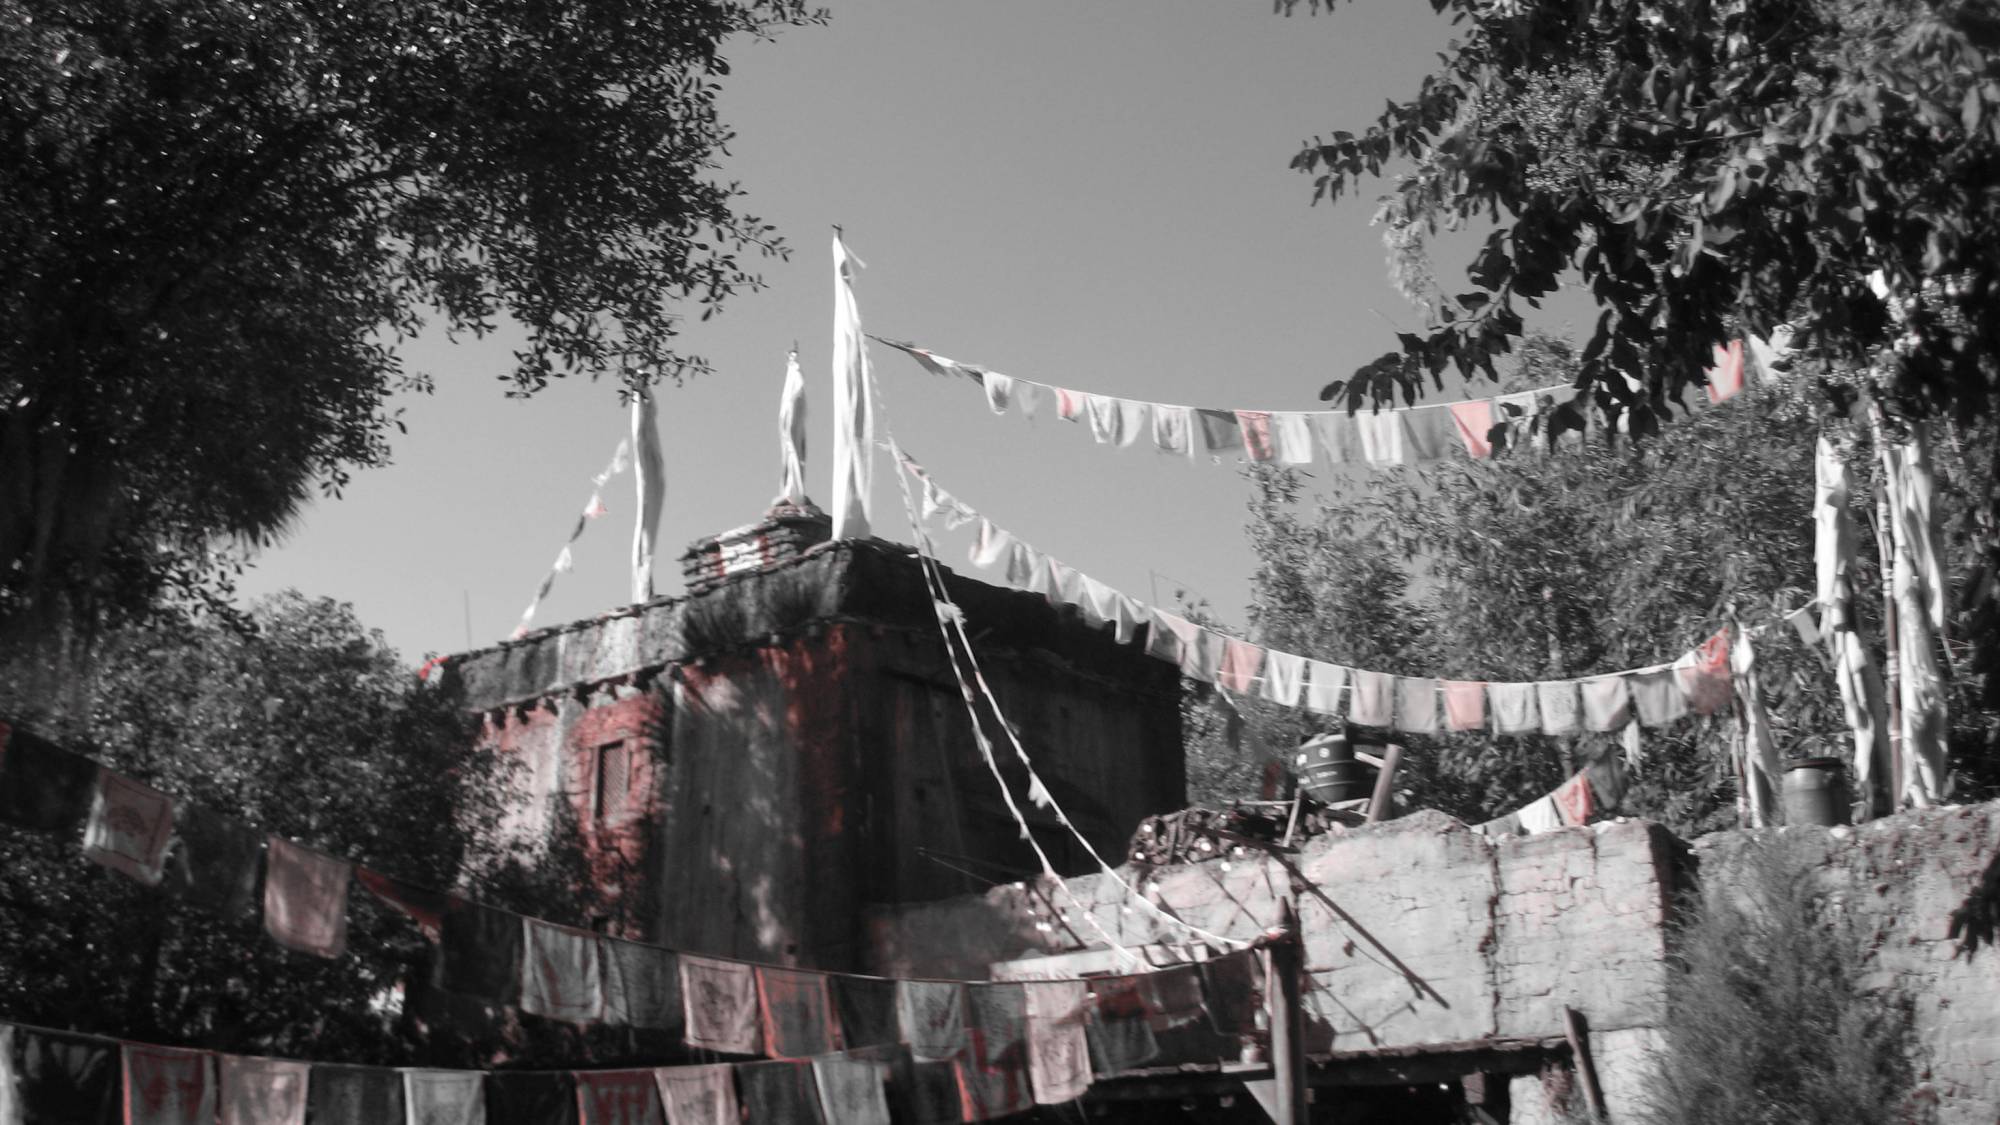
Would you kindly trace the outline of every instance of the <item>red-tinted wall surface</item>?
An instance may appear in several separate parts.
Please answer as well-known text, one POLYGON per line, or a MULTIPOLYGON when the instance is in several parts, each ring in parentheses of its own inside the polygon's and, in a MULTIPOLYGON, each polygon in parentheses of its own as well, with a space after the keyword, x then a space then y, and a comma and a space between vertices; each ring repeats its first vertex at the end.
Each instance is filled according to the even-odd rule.
MULTIPOLYGON (((541 652, 508 645, 457 671, 471 704, 506 716, 488 727, 488 744, 524 765, 517 833, 527 839, 574 822, 591 866, 591 910, 609 929, 690 950, 835 969, 860 966, 866 905, 943 899, 1032 875, 1039 867, 972 736, 969 717, 913 564, 878 544, 841 544, 786 571, 746 576, 685 603, 665 603, 540 637, 541 652)), ((1115 863, 1138 820, 1185 803, 1177 679, 1173 671, 1033 598, 954 578, 954 593, 975 625, 985 674, 1048 787, 1099 853, 1115 863)), ((993 727, 1000 771, 1044 848, 1064 875, 1096 870, 1096 863, 1052 815, 1026 802, 1026 775, 1000 731, 993 727)))

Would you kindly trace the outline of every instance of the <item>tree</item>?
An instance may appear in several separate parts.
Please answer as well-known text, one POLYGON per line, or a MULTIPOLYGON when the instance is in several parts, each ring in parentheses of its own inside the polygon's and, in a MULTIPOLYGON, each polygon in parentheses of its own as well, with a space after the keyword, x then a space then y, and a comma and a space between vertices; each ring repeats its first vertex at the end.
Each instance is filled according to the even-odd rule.
MULTIPOLYGON (((1398 674, 1477 680, 1562 679, 1617 671, 1673 659, 1727 621, 1755 634, 1761 681, 1780 744, 1790 756, 1847 755, 1844 722, 1829 671, 1781 618, 1813 597, 1812 434, 1818 423, 1813 392, 1794 384, 1758 386, 1726 406, 1700 412, 1637 447, 1601 430, 1505 451, 1494 459, 1373 472, 1355 487, 1313 495, 1296 471, 1258 470, 1248 532, 1259 561, 1250 615, 1255 637, 1279 648, 1398 674)), ((1476 821, 1503 814, 1550 790, 1599 752, 1624 753, 1613 736, 1492 738, 1478 733, 1398 737, 1409 745, 1401 774, 1415 801, 1476 821)), ((1735 824, 1729 750, 1734 718, 1687 719, 1644 735, 1621 812, 1650 816, 1688 834, 1735 824)), ((1989 712, 1982 712, 1963 690, 1954 704, 1953 761, 1967 795, 1994 788, 1989 712)), ((1503 384, 1508 390, 1571 382, 1579 361, 1561 341, 1531 335, 1503 384)), ((1268 741, 1289 746, 1297 720, 1272 708, 1255 715, 1268 741)), ((1864 564, 1858 600, 1874 629, 1881 577, 1864 564)), ((1958 454, 1946 449, 1944 468, 1959 471, 1958 454)))
POLYGON ((280 532, 316 484, 336 492, 352 471, 385 461, 394 390, 428 384, 403 372, 392 346, 433 315, 450 331, 483 334, 508 315, 528 334, 509 379, 522 395, 565 373, 611 374, 633 388, 706 370, 703 359, 675 350, 684 307, 712 315, 731 294, 760 284, 741 257, 783 252, 769 225, 736 210, 738 186, 715 180, 715 158, 731 137, 715 106, 724 39, 821 19, 800 0, 619 0, 581 5, 535 0, 475 4, 234 0, 191 6, 135 0, 0 0, 0 235, 0 620, 28 617, 149 607, 165 594, 197 594, 224 576, 213 548, 230 536, 256 543, 280 532))
MULTIPOLYGON (((2000 175, 2000 20, 1989 5, 1958 0, 1790 0, 1685 4, 1658 1, 1432 0, 1464 33, 1408 100, 1394 103, 1360 133, 1336 132, 1303 148, 1293 166, 1315 176, 1316 198, 1335 199, 1373 177, 1396 175, 1381 214, 1416 286, 1431 277, 1421 247, 1437 230, 1490 222, 1494 228, 1469 266, 1470 292, 1427 294, 1434 317, 1425 332, 1400 335, 1400 348, 1326 391, 1352 403, 1418 393, 1447 368, 1495 375, 1495 361, 1524 331, 1523 313, 1573 276, 1602 310, 1582 348, 1578 382, 1602 409, 1630 414, 1635 434, 1655 433, 1689 385, 1700 385, 1711 347, 1743 331, 1767 336, 1783 322, 1836 403, 1851 399, 1857 383, 1882 400, 1892 419, 1946 415, 1967 426, 2000 403, 2000 199, 1987 189, 2000 175)), ((2000 445, 1988 445, 1972 468, 1979 502, 1965 511, 1985 574, 2000 569, 2000 445)), ((1976 656, 1976 668, 2000 672, 2000 645, 1976 656)), ((1982 599, 1989 622, 1999 610, 1989 583, 1982 599)), ((2000 698, 2000 676, 1988 676, 1988 693, 2000 698)))
MULTIPOLYGON (((342 604, 287 594, 253 607, 249 632, 222 624, 132 627, 111 634, 98 646, 91 679, 57 702, 0 682, 0 713, 184 800, 425 886, 449 889, 476 862, 482 899, 547 917, 577 920, 576 884, 562 884, 564 853, 535 859, 551 871, 528 871, 494 841, 507 789, 506 765, 480 752, 466 719, 443 694, 421 688, 404 664, 342 604)), ((89 863, 73 839, 0 827, 0 1007, 15 1019, 143 1040, 197 1043, 208 1048, 382 1063, 465 1061, 468 1044, 451 1025, 423 1030, 382 1003, 424 963, 426 945, 409 923, 353 889, 348 954, 336 961, 283 951, 253 922, 225 920, 89 863)))

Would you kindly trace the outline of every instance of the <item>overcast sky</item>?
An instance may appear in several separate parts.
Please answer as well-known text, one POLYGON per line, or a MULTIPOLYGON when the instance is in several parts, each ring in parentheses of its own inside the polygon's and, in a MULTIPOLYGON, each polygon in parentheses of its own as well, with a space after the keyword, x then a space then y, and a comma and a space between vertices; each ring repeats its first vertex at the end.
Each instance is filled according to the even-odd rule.
MULTIPOLYGON (((747 188, 746 210, 778 224, 794 248, 789 262, 768 262, 765 291, 739 296, 715 322, 691 326, 685 342, 714 361, 719 375, 663 392, 661 416, 668 482, 662 525, 662 594, 680 590, 678 554, 695 537, 757 520, 778 488, 776 409, 786 350, 799 341, 812 423, 808 490, 825 500, 830 444, 831 225, 868 265, 857 288, 866 329, 1012 374, 1101 393, 1222 407, 1315 409, 1318 387, 1394 346, 1392 324, 1413 329, 1417 317, 1386 284, 1371 195, 1312 207, 1310 179, 1286 166, 1303 139, 1338 128, 1359 129, 1388 97, 1407 95, 1447 42, 1450 28, 1416 0, 1358 0, 1329 16, 1279 18, 1266 0, 858 0, 832 3, 832 24, 729 45, 724 117, 739 133, 724 173, 747 188)), ((246 597, 288 586, 349 601, 410 660, 505 639, 557 553, 627 422, 612 384, 562 383, 527 401, 506 398, 500 381, 517 336, 474 342, 419 341, 405 350, 411 366, 436 375, 436 394, 411 398, 392 467, 359 476, 342 499, 318 502, 247 579, 246 597)), ((1079 426, 991 417, 973 386, 934 380, 897 351, 874 348, 888 428, 947 488, 1043 550, 1144 600, 1190 589, 1240 624, 1252 563, 1241 529, 1248 486, 1229 468, 1095 446, 1079 426)), ((629 473, 607 491, 610 515, 590 525, 536 624, 560 624, 627 601, 632 504, 629 473)), ((876 533, 909 541, 891 475, 878 470, 876 533)))

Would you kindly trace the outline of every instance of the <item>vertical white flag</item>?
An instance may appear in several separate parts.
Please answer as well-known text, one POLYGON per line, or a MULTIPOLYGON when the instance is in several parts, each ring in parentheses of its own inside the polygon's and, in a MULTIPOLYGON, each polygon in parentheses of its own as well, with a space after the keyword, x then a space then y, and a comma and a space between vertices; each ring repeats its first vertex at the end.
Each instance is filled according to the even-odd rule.
POLYGON ((657 413, 651 390, 634 398, 632 405, 632 440, 635 456, 634 474, 637 500, 632 559, 632 600, 636 603, 650 600, 654 594, 653 577, 658 525, 665 491, 663 458, 659 440, 657 413))
POLYGON ((781 487, 777 502, 802 506, 807 500, 804 468, 807 450, 807 409, 803 376, 799 367, 797 351, 795 347, 789 355, 780 404, 779 421, 781 452, 781 487))
POLYGON ((1817 593, 1822 616, 1820 631, 1830 647, 1847 722, 1853 734, 1855 749, 1852 765, 1856 801, 1864 810, 1871 806, 1878 769, 1886 769, 1889 759, 1887 707, 1880 675, 1858 633, 1853 613, 1851 576, 1854 561, 1855 533, 1847 510, 1850 482, 1846 467, 1832 443, 1822 435, 1816 446, 1816 489, 1814 513, 1816 527, 1817 593))
POLYGON ((873 452, 873 433, 868 356, 852 282, 852 260, 837 230, 831 244, 836 276, 832 362, 834 434, 832 491, 832 536, 836 539, 868 537, 871 533, 869 507, 873 452))

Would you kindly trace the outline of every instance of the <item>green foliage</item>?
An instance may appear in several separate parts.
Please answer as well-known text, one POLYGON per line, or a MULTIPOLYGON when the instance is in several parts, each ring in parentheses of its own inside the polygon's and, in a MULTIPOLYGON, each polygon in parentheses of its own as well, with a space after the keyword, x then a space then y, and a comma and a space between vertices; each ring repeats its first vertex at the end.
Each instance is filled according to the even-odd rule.
MULTIPOLYGON (((38 693, 33 676, 0 679, 0 711, 180 798, 427 886, 451 887, 472 858, 497 872, 492 883, 513 891, 501 904, 558 918, 574 918, 573 895, 494 844, 506 779, 501 763, 478 751, 464 717, 438 692, 422 689, 408 669, 341 604, 290 594, 262 603, 252 612, 253 633, 218 627, 139 627, 106 637, 89 680, 61 698, 38 693)), ((350 951, 336 962, 282 950, 254 922, 225 922, 83 860, 77 840, 0 827, 0 1008, 16 1019, 150 1040, 197 1042, 209 1047, 374 1062, 403 1062, 453 1047, 398 1019, 386 1000, 424 957, 424 944, 406 919, 389 914, 358 888, 352 896, 350 951)))
MULTIPOLYGON (((1258 560, 1251 617, 1256 636, 1272 646, 1337 662, 1402 674, 1511 681, 1581 677, 1671 661, 1728 621, 1754 633, 1761 682, 1780 745, 1789 756, 1850 756, 1851 745, 1830 671, 1819 652, 1803 646, 1782 616, 1813 598, 1813 442, 1818 424, 1804 389, 1788 384, 1754 388, 1725 406, 1696 412, 1638 447, 1597 429, 1519 448, 1487 461, 1455 460, 1340 479, 1314 495, 1298 472, 1259 470, 1248 532, 1258 560)), ((1491 738, 1482 733, 1408 737, 1402 777, 1413 801, 1475 821, 1503 814, 1552 789, 1583 762, 1614 748, 1612 736, 1491 738)), ((1735 719, 1727 714, 1645 733, 1623 808, 1691 834, 1734 824, 1735 787, 1728 752, 1735 719)), ((1954 760, 1966 798, 1993 787, 1992 716, 1961 690, 1954 702, 1954 760)), ((1505 380, 1511 388, 1567 383, 1577 361, 1560 341, 1537 337, 1505 380)), ((1264 707, 1254 724, 1271 745, 1293 746, 1311 717, 1264 707)), ((1872 630, 1880 601, 1874 546, 1865 533, 1859 550, 1860 606, 1872 630)), ((1963 470, 1962 452, 1941 449, 1940 474, 1949 480, 1963 470)), ((1866 532, 1870 511, 1858 496, 1854 517, 1866 532)), ((1961 511, 1967 498, 1947 491, 1943 506, 1961 511)))
MULTIPOLYGON (((1689 386, 1698 386, 1711 347, 1744 330, 1766 336, 1781 322, 1796 325, 1802 363, 1828 376, 1828 396, 1843 400, 1860 372, 1898 415, 1948 415, 1967 427, 2000 404, 2000 198, 1987 188, 2000 177, 2000 21, 1990 4, 1957 0, 1779 0, 1688 5, 1657 0, 1431 0, 1459 26, 1460 37, 1408 100, 1394 101, 1359 133, 1335 132, 1298 152, 1293 166, 1315 177, 1316 198, 1336 199, 1372 177, 1396 177, 1379 216, 1389 225, 1394 273, 1433 313, 1426 332, 1401 334, 1399 348, 1326 391, 1353 405, 1415 395, 1447 369, 1488 375, 1525 329, 1523 315, 1561 285, 1581 286, 1601 311, 1581 349, 1577 381, 1604 410, 1629 414, 1634 434, 1657 432, 1689 386), (1469 291, 1445 296, 1421 255, 1428 235, 1476 223, 1495 227, 1468 267, 1469 291)), ((1987 443, 1972 460, 1974 505, 1962 511, 1979 543, 1981 573, 2000 571, 2000 444, 1987 443)), ((1988 704, 2000 705, 2000 643, 1975 652, 1970 668, 1986 675, 1988 704)), ((1978 594, 1988 625, 2000 611, 1990 583, 1978 594)))
POLYGON ((219 536, 261 540, 280 531, 316 483, 336 492, 351 472, 386 460, 393 390, 428 383, 404 376, 391 345, 433 314, 450 330, 483 333, 508 316, 528 333, 509 380, 524 395, 566 372, 612 375, 635 387, 708 368, 675 344, 689 305, 709 317, 730 294, 759 284, 742 257, 782 252, 769 226, 736 210, 739 189, 713 175, 730 133, 716 112, 724 39, 820 19, 799 0, 612 0, 583 6, 539 0, 484 3, 252 0, 172 6, 135 0, 0 0, 0 303, 0 620, 65 599, 73 612, 148 606, 163 595, 199 593, 227 574, 208 553, 219 536))
POLYGON ((1807 1122, 1823 1125, 1929 1121, 1935 1116, 1918 1087, 1909 998, 1884 988, 1873 970, 1869 936, 1807 869, 1807 857, 1777 836, 1745 840, 1727 879, 1682 904, 1689 914, 1674 934, 1664 1044, 1637 1119, 1650 1125, 1754 1125, 1807 1122))

